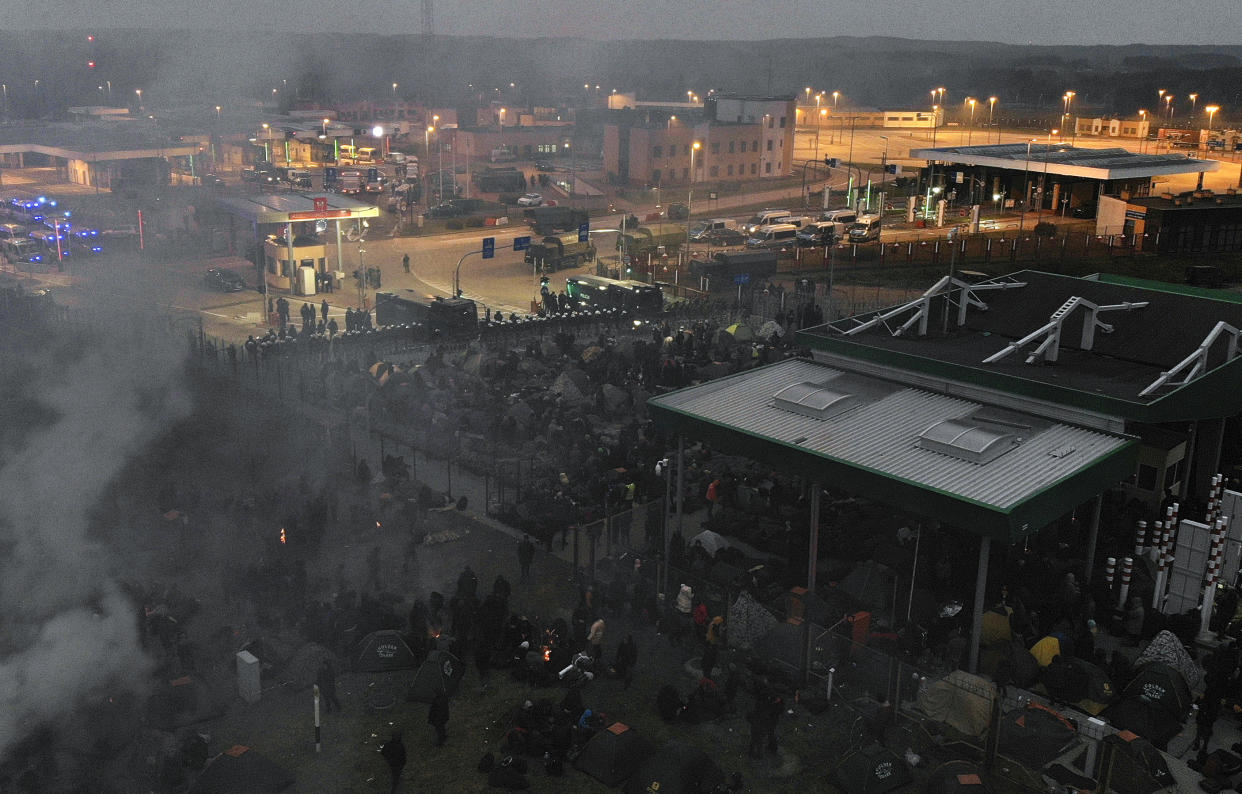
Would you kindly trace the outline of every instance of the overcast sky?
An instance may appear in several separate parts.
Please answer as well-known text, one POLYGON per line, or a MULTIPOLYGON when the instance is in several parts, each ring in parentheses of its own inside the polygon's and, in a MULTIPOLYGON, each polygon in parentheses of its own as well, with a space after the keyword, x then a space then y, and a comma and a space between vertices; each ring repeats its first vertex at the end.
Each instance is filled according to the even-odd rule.
MULTIPOLYGON (((1044 44, 1105 43, 1242 44, 1242 18, 1235 0, 1022 0, 936 0, 932 2, 895 2, 880 0, 503 0, 434 0, 436 33, 453 35, 542 36, 579 36, 599 39, 668 38, 727 39, 882 35, 943 40, 982 40, 1044 44)), ((154 27, 172 28, 235 27, 316 31, 339 29, 364 30, 396 34, 420 32, 420 0, 351 0, 345 3, 323 0, 42 0, 35 2, 0 0, 4 26, 21 28, 154 27)))

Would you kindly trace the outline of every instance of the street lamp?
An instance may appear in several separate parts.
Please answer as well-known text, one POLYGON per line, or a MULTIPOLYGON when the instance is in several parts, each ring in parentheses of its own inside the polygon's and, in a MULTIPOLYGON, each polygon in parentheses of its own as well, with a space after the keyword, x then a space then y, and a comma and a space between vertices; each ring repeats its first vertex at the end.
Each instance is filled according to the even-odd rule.
MULTIPOLYGON (((142 109, 142 89, 134 89, 137 96, 138 106, 140 112, 142 109)), ((37 79, 35 82, 37 91, 37 85, 39 81, 37 79)))
POLYGON ((977 101, 973 98, 968 98, 966 101, 970 108, 970 116, 967 139, 967 145, 970 145, 973 133, 973 122, 977 101))
MULTIPOLYGON (((989 104, 989 133, 988 137, 990 140, 991 129, 993 125, 994 106, 998 98, 995 96, 990 96, 988 100, 989 104)), ((1000 140, 999 131, 997 133, 997 143, 999 144, 1000 140)))
POLYGON ((1208 115, 1209 124, 1208 125, 1208 131, 1210 132, 1212 128, 1213 117, 1216 112, 1220 109, 1219 106, 1213 105, 1205 106, 1205 110, 1208 115))
MULTIPOLYGON (((1070 112, 1069 108, 1072 104, 1073 100, 1077 93, 1071 90, 1066 92, 1066 117, 1069 118, 1070 112)), ((1076 136, 1077 124, 1075 118, 1071 139, 1071 144, 1076 143, 1076 136)))
POLYGON ((815 152, 814 159, 818 161, 819 140, 820 130, 822 120, 827 114, 827 109, 821 109, 818 110, 816 121, 815 152))
POLYGON ((1196 101, 1198 97, 1198 93, 1192 93, 1187 96, 1190 100, 1192 108, 1191 113, 1191 118, 1195 117, 1194 116, 1195 108, 1196 101))
POLYGON ((1172 105, 1172 100, 1174 99, 1174 95, 1170 94, 1166 94, 1164 98, 1166 102, 1166 106, 1168 117, 1168 121, 1171 126, 1172 123, 1173 114, 1172 105))
POLYGON ((394 81, 391 85, 394 100, 396 99, 397 93, 398 83, 394 81))
POLYGON ((222 108, 220 105, 215 105, 215 112, 216 110, 218 120, 221 118, 222 108))
POLYGON ((1044 196, 1046 189, 1046 180, 1049 156, 1051 147, 1051 142, 1052 136, 1058 133, 1058 129, 1050 129, 1048 135, 1048 139, 1046 144, 1043 174, 1041 178, 1039 193, 1040 198, 1037 208, 1037 226, 1042 216, 1042 209, 1044 196))
POLYGON ((690 165, 690 180, 688 190, 686 228, 686 255, 689 256, 690 242, 690 233, 692 210, 693 184, 696 176, 695 167, 695 158, 696 154, 702 147, 702 143, 696 140, 691 144, 690 165))
POLYGON ((571 154, 571 169, 570 196, 571 206, 574 202, 574 198, 576 190, 576 151, 572 146, 572 140, 567 140, 564 145, 566 149, 569 149, 571 154))
POLYGON ((499 110, 499 126, 504 127, 504 117, 506 112, 506 108, 502 107, 499 110))
POLYGON ((271 136, 269 123, 262 123, 262 127, 265 132, 264 134, 265 160, 270 163, 271 162, 270 151, 270 142, 271 136))

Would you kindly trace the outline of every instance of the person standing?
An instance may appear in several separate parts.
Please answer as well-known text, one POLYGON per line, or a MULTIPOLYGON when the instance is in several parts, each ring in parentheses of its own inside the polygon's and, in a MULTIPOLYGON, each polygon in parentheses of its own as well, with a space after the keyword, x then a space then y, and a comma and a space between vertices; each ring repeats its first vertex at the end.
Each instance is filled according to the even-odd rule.
POLYGON ((427 720, 434 727, 436 734, 435 746, 442 746, 447 742, 446 726, 449 719, 449 706, 447 692, 442 687, 437 693, 430 705, 427 720))
POLYGON ((399 786, 401 774, 407 761, 407 753, 400 732, 394 730, 390 740, 381 747, 380 752, 391 770, 391 792, 396 792, 399 786))
POLYGON ((324 298, 321 304, 321 309, 322 321, 326 324, 328 318, 329 312, 329 306, 328 302, 326 298, 324 298))
POLYGON ((518 557, 521 573, 521 581, 526 582, 529 577, 530 570, 535 552, 535 547, 528 534, 524 535, 518 546, 518 557))
POLYGON ((597 618, 591 625, 587 638, 587 642, 590 647, 590 654, 597 664, 601 665, 599 669, 602 669, 603 645, 605 626, 605 621, 601 618, 597 618))
POLYGON ((407 274, 411 273, 410 266, 410 258, 408 253, 404 253, 402 259, 402 264, 404 272, 407 274))

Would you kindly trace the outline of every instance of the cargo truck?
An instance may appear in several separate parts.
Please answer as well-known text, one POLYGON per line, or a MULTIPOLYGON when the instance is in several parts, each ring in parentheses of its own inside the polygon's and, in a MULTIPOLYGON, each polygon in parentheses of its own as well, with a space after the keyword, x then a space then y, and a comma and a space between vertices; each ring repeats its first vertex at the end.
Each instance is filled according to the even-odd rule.
POLYGON ((585 210, 558 205, 533 207, 524 210, 523 217, 537 235, 551 235, 559 231, 575 230, 583 224, 589 223, 589 216, 585 210))
POLYGON ((577 232, 572 232, 554 236, 545 236, 541 242, 532 244, 525 253, 525 262, 529 265, 536 265, 543 271, 547 272, 578 267, 585 262, 589 262, 595 259, 597 249, 591 241, 579 242, 577 232))
POLYGON ((424 297, 406 289, 408 297, 389 292, 376 292, 375 297, 376 323, 381 326, 408 324, 421 324, 429 330, 445 333, 475 329, 478 324, 477 306, 473 300, 462 298, 424 297))

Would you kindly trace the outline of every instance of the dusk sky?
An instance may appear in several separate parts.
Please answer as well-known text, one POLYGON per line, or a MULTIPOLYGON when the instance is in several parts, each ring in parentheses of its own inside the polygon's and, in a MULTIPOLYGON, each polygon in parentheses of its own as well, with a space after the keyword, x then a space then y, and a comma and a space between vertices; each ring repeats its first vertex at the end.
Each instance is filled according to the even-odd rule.
MULTIPOLYGON (((592 0, 434 0, 436 33, 451 35, 576 36, 600 39, 642 39, 665 38, 726 39, 885 35, 911 39, 980 40, 1043 44, 1242 44, 1242 18, 1233 2, 1146 0, 1031 0, 1022 3, 951 0, 917 4, 868 0, 674 0, 615 0, 609 3, 592 0)), ((131 0, 45 0, 36 4, 5 0, 4 25, 10 28, 109 28, 253 28, 308 31, 346 30, 404 34, 420 32, 420 1, 358 0, 345 4, 323 0, 131 0)))

